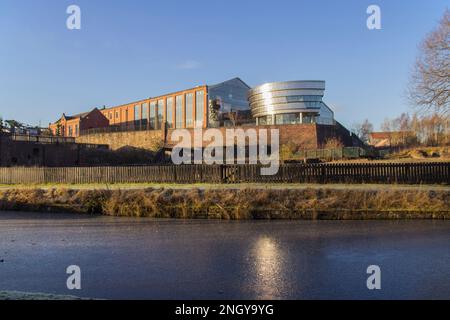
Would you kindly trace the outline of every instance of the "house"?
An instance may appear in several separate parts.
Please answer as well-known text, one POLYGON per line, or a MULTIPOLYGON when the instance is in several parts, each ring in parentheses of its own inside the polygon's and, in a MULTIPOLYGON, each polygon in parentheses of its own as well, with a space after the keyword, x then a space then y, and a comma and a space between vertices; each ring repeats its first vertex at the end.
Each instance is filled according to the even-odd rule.
POLYGON ((62 117, 57 121, 49 126, 51 133, 56 136, 75 137, 79 136, 81 130, 86 130, 94 128, 100 128, 109 126, 109 121, 99 109, 95 108, 92 111, 84 113, 68 116, 63 113, 62 117))
POLYGON ((412 131, 395 131, 389 132, 373 132, 369 134, 369 145, 378 148, 394 147, 399 146, 404 146, 417 141, 417 135, 412 131))

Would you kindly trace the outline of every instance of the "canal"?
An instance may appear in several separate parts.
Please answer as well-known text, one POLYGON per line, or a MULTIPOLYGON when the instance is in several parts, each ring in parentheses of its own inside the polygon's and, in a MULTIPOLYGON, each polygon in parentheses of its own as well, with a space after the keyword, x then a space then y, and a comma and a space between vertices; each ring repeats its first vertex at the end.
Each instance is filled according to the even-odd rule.
POLYGON ((196 220, 163 220, 56 214, 9 212, 0 212, 0 290, 68 294, 84 297, 114 299, 420 299, 450 299, 450 221, 218 221, 196 220), (81 290, 69 291, 66 286, 66 267, 77 264, 81 269, 81 290), (381 290, 367 290, 366 281, 369 276, 366 272, 369 265, 378 265, 381 269, 381 290))

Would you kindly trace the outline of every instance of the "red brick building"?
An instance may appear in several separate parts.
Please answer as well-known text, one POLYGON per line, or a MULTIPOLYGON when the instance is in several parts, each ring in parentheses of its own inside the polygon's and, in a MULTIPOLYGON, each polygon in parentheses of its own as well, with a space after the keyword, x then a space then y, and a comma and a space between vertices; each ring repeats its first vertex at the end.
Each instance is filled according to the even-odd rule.
POLYGON ((90 112, 72 116, 65 116, 50 126, 52 134, 76 137, 81 141, 94 141, 89 136, 118 132, 131 132, 124 141, 108 135, 98 141, 102 144, 112 145, 119 148, 128 145, 147 148, 146 138, 153 136, 167 144, 171 145, 170 136, 173 129, 219 128, 223 131, 228 127, 239 126, 261 128, 278 128, 282 131, 280 139, 282 144, 291 141, 303 149, 323 147, 330 140, 335 138, 346 146, 354 145, 354 138, 349 131, 334 120, 334 114, 322 101, 325 83, 321 81, 313 81, 288 82, 286 86, 299 85, 300 89, 296 87, 280 91, 274 91, 285 95, 271 100, 267 94, 252 95, 253 111, 249 102, 249 86, 238 77, 213 85, 204 85, 163 95, 140 100, 108 108, 96 109, 90 112), (264 110, 278 110, 276 114, 264 115, 266 121, 255 121, 256 113, 262 105, 264 110), (115 127, 110 130, 87 130, 108 127, 115 127), (137 133, 142 130, 146 132, 143 136, 137 133))
POLYGON ((168 129, 183 128, 206 128, 210 126, 217 126, 217 120, 212 117, 210 102, 217 103, 219 115, 248 110, 247 92, 251 88, 239 78, 235 78, 215 85, 204 85, 163 95, 136 101, 108 108, 104 108, 96 111, 95 121, 85 121, 85 125, 81 124, 87 114, 81 114, 69 117, 65 116, 50 126, 53 133, 60 132, 60 135, 79 136, 81 131, 91 128, 100 128, 106 126, 104 120, 98 116, 97 111, 101 113, 108 122, 108 126, 125 126, 131 128, 146 128, 150 130, 162 130, 164 126, 168 129), (58 131, 57 128, 64 129, 58 131))
POLYGON ((75 137, 79 136, 81 130, 86 130, 94 128, 100 128, 109 126, 109 122, 102 112, 96 108, 89 112, 68 116, 63 113, 62 117, 57 121, 49 126, 50 130, 53 135, 69 137, 75 137))

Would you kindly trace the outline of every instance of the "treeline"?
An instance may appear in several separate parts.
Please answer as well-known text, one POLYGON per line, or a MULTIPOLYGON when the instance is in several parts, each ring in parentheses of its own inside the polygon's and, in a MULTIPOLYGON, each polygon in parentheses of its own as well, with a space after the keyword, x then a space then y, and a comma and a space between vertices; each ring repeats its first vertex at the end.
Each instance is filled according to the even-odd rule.
POLYGON ((411 116, 407 113, 402 113, 400 116, 392 119, 386 118, 381 126, 382 131, 391 133, 392 145, 401 145, 410 147, 419 146, 447 146, 450 144, 449 123, 449 117, 447 116, 436 113, 428 115, 422 115, 414 114, 411 116))

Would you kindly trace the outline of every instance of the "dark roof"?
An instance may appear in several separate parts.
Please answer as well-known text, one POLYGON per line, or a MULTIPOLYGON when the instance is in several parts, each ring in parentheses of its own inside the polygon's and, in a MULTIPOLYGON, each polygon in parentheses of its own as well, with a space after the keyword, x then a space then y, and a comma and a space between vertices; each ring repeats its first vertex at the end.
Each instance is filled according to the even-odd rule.
POLYGON ((94 108, 94 109, 88 112, 81 113, 72 115, 67 115, 63 114, 63 116, 55 122, 55 124, 60 122, 61 121, 63 117, 67 120, 80 119, 84 118, 94 111, 94 110, 98 110, 98 108, 94 108))
POLYGON ((85 117, 93 111, 88 111, 90 112, 86 112, 73 115, 69 116, 65 115, 65 118, 68 120, 80 118, 84 118, 85 117))

